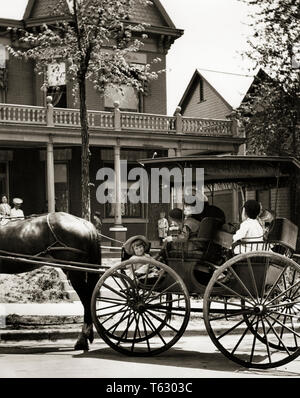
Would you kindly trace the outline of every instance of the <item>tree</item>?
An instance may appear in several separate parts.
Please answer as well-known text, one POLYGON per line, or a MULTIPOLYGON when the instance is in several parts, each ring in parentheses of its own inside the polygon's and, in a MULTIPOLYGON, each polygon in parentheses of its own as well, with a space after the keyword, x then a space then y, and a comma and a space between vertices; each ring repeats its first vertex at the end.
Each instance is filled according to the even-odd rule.
MULTIPOLYGON (((10 47, 9 51, 15 56, 34 60, 37 73, 45 75, 45 68, 54 61, 66 61, 67 67, 67 78, 73 85, 73 97, 79 100, 82 150, 81 165, 82 217, 90 221, 90 189, 89 166, 90 161, 89 140, 89 129, 86 98, 86 80, 90 80, 97 91, 104 93, 109 84, 122 89, 122 85, 129 86, 138 91, 143 91, 146 82, 157 77, 157 73, 151 71, 151 64, 146 64, 142 69, 140 65, 130 63, 128 54, 138 51, 143 44, 142 40, 146 38, 145 31, 147 25, 129 20, 132 10, 138 3, 146 7, 153 3, 149 0, 58 0, 54 10, 49 8, 49 15, 56 15, 56 23, 44 24, 37 30, 29 29, 16 29, 19 37, 19 48, 10 47)), ((47 77, 43 85, 48 86, 47 77)))
POLYGON ((258 66, 263 70, 257 75, 251 88, 238 112, 240 118, 246 130, 247 144, 247 152, 251 153, 275 155, 290 155, 300 158, 299 121, 299 44, 300 40, 299 7, 298 0, 241 0, 250 6, 252 21, 253 36, 248 41, 250 49, 243 54, 254 62, 254 71, 258 66))

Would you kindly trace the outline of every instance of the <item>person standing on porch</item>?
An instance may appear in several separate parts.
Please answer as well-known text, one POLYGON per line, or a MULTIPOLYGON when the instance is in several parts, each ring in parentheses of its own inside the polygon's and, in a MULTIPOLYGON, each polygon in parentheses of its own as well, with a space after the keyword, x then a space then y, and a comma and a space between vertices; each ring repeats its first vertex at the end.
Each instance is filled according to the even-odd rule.
POLYGON ((9 217, 11 214, 11 207, 8 203, 8 200, 6 195, 2 195, 0 207, 0 215, 4 217, 9 217))
POLYGON ((11 218, 15 218, 21 220, 22 220, 26 217, 24 217, 24 213, 22 209, 21 210, 21 206, 23 202, 23 200, 19 198, 14 198, 13 201, 14 206, 11 210, 11 218))

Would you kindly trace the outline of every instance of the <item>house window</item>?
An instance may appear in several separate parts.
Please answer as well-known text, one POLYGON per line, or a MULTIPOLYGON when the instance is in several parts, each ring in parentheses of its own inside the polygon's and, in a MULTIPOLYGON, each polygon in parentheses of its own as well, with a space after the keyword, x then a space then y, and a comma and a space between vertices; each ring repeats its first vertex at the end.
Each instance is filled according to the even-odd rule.
POLYGON ((199 96, 200 102, 204 101, 204 89, 203 80, 204 79, 200 78, 199 83, 199 96))
POLYGON ((52 96, 52 102, 53 106, 61 108, 66 108, 67 106, 66 78, 66 72, 65 63, 61 62, 62 63, 53 63, 48 65, 47 70, 47 81, 48 85, 47 92, 47 96, 52 96))
MULTIPOLYGON (((122 217, 129 218, 142 218, 144 217, 143 210, 143 204, 139 202, 140 203, 131 203, 127 195, 129 189, 132 182, 128 182, 127 187, 127 193, 124 188, 124 190, 122 190, 121 197, 121 213, 122 217)), ((109 202, 105 203, 105 217, 107 218, 111 218, 115 216, 115 207, 116 207, 115 203, 107 203, 109 202)), ((111 190, 112 192, 112 187, 111 190)))
POLYGON ((104 105, 106 110, 112 110, 114 107, 114 101, 118 101, 120 105, 119 108, 124 111, 128 111, 137 112, 139 111, 139 97, 138 93, 134 88, 129 86, 123 85, 119 88, 115 87, 111 85, 108 85, 105 90, 104 99, 104 105))
MULTIPOLYGON (((142 112, 143 104, 142 106, 143 99, 143 95, 137 91, 137 90, 130 86, 123 84, 119 88, 115 86, 111 85, 107 85, 104 96, 104 102, 105 110, 112 110, 114 107, 114 102, 118 100, 120 110, 124 111, 133 112, 142 112)), ((131 62, 132 66, 141 71, 145 70, 145 64, 131 62)), ((149 83, 145 82, 145 93, 148 89, 149 83)))

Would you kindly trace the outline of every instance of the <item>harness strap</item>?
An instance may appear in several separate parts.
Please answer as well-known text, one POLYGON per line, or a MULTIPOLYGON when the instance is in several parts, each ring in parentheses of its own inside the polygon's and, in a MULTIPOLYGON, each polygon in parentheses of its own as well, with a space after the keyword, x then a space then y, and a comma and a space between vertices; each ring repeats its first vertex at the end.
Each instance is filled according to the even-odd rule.
POLYGON ((57 236, 54 231, 50 221, 50 217, 52 213, 48 213, 46 218, 47 222, 47 224, 55 240, 56 241, 49 246, 43 251, 35 255, 35 256, 39 256, 44 255, 48 253, 50 253, 54 251, 71 251, 75 253, 83 254, 87 255, 88 254, 84 251, 77 248, 72 248, 74 247, 69 246, 63 242, 57 236), (58 244, 61 246, 56 246, 54 245, 58 244))

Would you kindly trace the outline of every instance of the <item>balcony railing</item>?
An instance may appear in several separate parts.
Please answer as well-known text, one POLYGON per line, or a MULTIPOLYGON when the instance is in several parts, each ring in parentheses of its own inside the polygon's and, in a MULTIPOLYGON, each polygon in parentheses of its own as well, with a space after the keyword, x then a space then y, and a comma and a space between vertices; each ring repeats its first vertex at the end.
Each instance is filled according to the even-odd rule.
MULTIPOLYGON (((236 120, 207 119, 199 118, 183 117, 180 113, 180 108, 177 108, 176 116, 170 116, 120 111, 117 102, 115 108, 112 112, 96 111, 88 111, 88 118, 89 126, 94 129, 122 131, 134 131, 158 133, 173 134, 181 134, 218 137, 223 136, 239 136, 236 120)), ((0 104, 0 123, 11 124, 22 124, 41 125, 55 127, 61 127, 80 128, 80 113, 78 109, 56 108, 49 102, 46 107, 32 106, 9 104, 0 104)))

